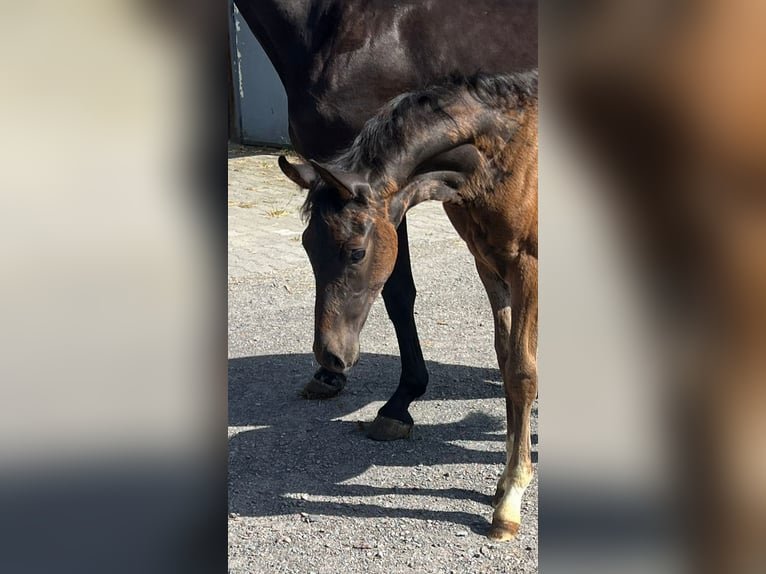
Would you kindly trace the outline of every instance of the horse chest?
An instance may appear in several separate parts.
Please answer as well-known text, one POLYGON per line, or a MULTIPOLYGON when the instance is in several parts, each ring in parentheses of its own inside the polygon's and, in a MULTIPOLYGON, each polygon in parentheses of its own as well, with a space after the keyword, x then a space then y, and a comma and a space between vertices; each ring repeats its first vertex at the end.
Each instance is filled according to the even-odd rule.
POLYGON ((462 206, 444 204, 444 208, 449 218, 459 235, 463 239, 474 258, 493 270, 501 277, 506 276, 509 268, 517 260, 521 250, 522 238, 518 235, 518 231, 503 213, 490 211, 484 207, 462 206))

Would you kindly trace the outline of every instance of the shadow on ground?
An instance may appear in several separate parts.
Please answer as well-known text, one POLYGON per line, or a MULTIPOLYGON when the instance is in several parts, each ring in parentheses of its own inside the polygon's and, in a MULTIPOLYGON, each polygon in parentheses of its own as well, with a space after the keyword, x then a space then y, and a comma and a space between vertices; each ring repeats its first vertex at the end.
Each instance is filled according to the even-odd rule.
MULTIPOLYGON (((347 387, 339 397, 324 401, 305 401, 298 394, 315 368, 311 354, 291 354, 241 358, 229 360, 229 426, 256 428, 243 430, 229 439, 229 511, 248 516, 295 514, 431 519, 452 522, 484 534, 490 525, 484 517, 470 513, 442 511, 438 499, 472 500, 489 505, 489 494, 461 488, 432 488, 420 479, 417 469, 431 466, 468 463, 502 466, 504 459, 501 443, 493 450, 467 448, 454 443, 465 441, 504 443, 505 420, 480 413, 474 413, 457 422, 442 424, 418 423, 417 407, 412 411, 417 423, 411 440, 382 443, 368 440, 355 420, 338 420, 376 401, 385 401, 395 389, 399 373, 399 357, 365 354, 352 373, 347 387), (347 483, 374 466, 405 467, 393 474, 393 485, 387 488, 347 483), (385 495, 431 497, 437 500, 422 505, 423 497, 410 509, 407 504, 392 503, 385 495)), ((421 400, 503 398, 499 370, 426 362, 430 377, 429 389, 421 400)))

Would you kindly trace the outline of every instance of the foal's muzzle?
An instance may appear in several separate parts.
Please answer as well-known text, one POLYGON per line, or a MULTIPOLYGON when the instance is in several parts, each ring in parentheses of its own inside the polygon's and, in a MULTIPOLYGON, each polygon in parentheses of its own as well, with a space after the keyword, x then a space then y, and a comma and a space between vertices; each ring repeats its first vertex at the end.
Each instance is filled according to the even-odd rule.
POLYGON ((329 342, 314 344, 314 352, 316 359, 320 365, 329 371, 337 373, 344 373, 356 365, 359 359, 359 346, 358 342, 348 345, 340 345, 329 342))

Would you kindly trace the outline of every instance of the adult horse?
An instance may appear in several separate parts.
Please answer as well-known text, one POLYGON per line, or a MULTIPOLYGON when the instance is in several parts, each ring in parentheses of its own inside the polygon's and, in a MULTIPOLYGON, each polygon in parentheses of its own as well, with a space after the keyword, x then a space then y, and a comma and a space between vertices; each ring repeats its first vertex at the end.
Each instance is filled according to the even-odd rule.
MULTIPOLYGON (((426 86, 452 74, 512 72, 537 67, 537 0, 398 0, 235 0, 238 8, 274 66, 284 86, 288 101, 290 139, 296 151, 306 158, 317 160, 329 159, 350 144, 366 122, 384 103, 402 92, 426 86)), ((397 258, 382 293, 387 312, 394 325, 400 349, 402 367, 399 385, 390 400, 383 406, 369 432, 373 438, 389 440, 406 436, 414 423, 406 407, 425 392, 428 377, 414 321, 415 288, 410 265, 406 221, 403 217, 397 229, 398 243, 397 258)), ((325 398, 339 393, 346 381, 344 373, 350 367, 338 356, 332 370, 321 367, 303 392, 310 398, 325 398)))
POLYGON ((513 539, 520 525, 522 496, 532 477, 530 429, 531 409, 537 393, 537 272, 538 268, 537 201, 537 72, 521 74, 477 77, 397 97, 367 124, 348 151, 328 163, 292 164, 280 156, 280 167, 294 182, 309 190, 305 208, 310 220, 302 238, 315 274, 317 291, 314 351, 320 363, 332 369, 334 361, 352 365, 359 356, 359 336, 371 306, 394 267, 397 244, 396 227, 409 208, 426 199, 442 201, 449 218, 475 258, 478 272, 489 297, 494 317, 495 347, 504 385, 507 417, 507 464, 498 483, 490 538, 513 539))

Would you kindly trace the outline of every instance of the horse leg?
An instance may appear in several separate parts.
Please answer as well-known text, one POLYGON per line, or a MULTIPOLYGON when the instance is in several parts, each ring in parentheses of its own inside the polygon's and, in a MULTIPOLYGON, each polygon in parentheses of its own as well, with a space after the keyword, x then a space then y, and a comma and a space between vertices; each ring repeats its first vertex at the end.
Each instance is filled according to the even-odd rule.
POLYGON ((523 494, 532 478, 533 470, 531 459, 531 437, 530 428, 532 407, 537 394, 537 367, 536 362, 537 340, 537 258, 522 253, 510 281, 513 322, 511 328, 508 360, 500 366, 503 376, 508 424, 507 461, 496 495, 498 501, 494 513, 489 537, 498 540, 507 540, 513 538, 519 530, 521 519, 521 505, 523 494))
POLYGON ((413 400, 423 395, 428 384, 428 376, 414 321, 414 307, 416 292, 411 269, 406 220, 404 218, 398 228, 398 253, 393 272, 384 287, 382 294, 388 315, 394 326, 400 349, 401 361, 401 372, 399 385, 390 399, 379 411, 375 420, 369 427, 367 433, 370 438, 377 440, 395 440, 409 436, 414 422, 408 410, 409 406, 413 400))
MULTIPOLYGON (((494 343, 499 367, 503 372, 510 357, 510 340, 512 320, 511 293, 505 281, 491 269, 477 260, 476 265, 478 273, 487 293, 492 310, 494 323, 494 343)), ((506 439, 507 457, 513 452, 514 433, 513 422, 513 413, 511 409, 508 413, 507 435, 506 439)), ((496 506, 504 494, 504 487, 509 460, 507 459, 504 471, 498 481, 496 491, 491 505, 496 506)))

